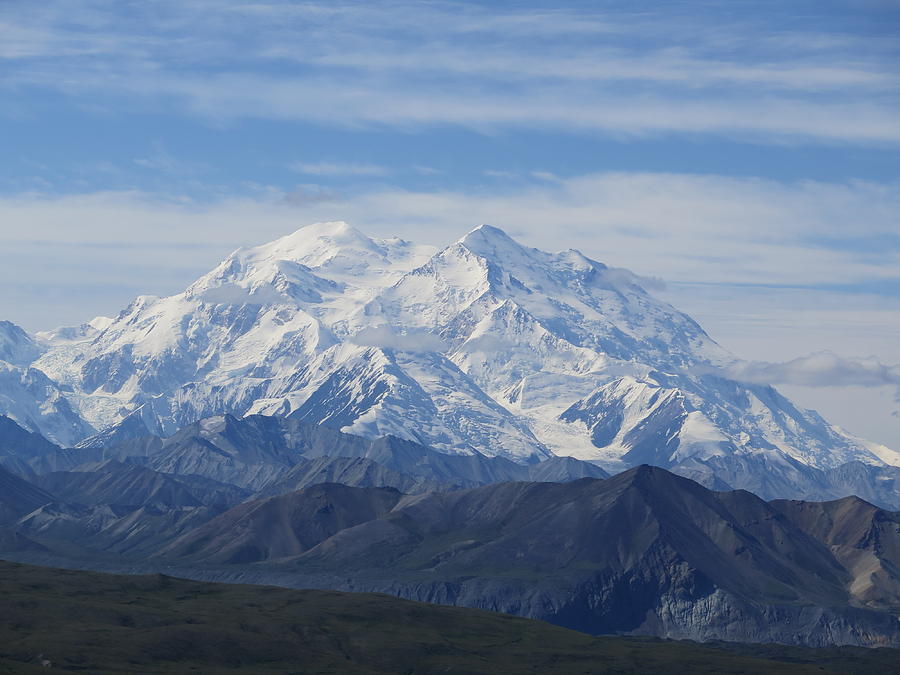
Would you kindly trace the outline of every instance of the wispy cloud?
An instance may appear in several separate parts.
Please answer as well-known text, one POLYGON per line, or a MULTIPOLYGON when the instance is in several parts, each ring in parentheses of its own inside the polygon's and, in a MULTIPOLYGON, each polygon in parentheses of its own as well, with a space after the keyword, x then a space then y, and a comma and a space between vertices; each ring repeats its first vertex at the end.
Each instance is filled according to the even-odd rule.
POLYGON ((895 51, 870 35, 822 33, 818 26, 790 30, 744 17, 729 19, 698 2, 692 18, 662 4, 652 12, 610 7, 598 10, 508 9, 470 3, 241 3, 237 2, 155 3, 153 11, 130 5, 128 10, 99 12, 92 2, 19 4, 5 9, 5 33, 15 37, 0 52, 7 62, 4 88, 49 88, 86 103, 107 101, 172 110, 216 120, 242 118, 297 120, 326 125, 388 125, 404 128, 452 124, 485 131, 505 127, 546 128, 615 135, 712 134, 768 141, 900 143, 900 84, 895 51))

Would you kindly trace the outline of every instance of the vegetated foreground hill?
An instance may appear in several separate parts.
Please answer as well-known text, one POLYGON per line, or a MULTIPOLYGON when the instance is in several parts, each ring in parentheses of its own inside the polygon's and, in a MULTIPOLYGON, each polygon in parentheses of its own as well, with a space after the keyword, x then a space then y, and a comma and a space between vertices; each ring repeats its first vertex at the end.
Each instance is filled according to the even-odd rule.
POLYGON ((207 673, 326 673, 356 675, 411 673, 523 674, 686 673, 802 674, 821 673, 900 673, 900 655, 895 650, 846 648, 819 650, 771 646, 704 645, 630 638, 596 638, 536 621, 469 609, 442 607, 377 595, 201 583, 161 576, 118 576, 0 563, 0 593, 4 607, 0 630, 0 673, 46 672, 40 661, 50 661, 54 670, 88 672, 97 674, 202 672, 207 673))

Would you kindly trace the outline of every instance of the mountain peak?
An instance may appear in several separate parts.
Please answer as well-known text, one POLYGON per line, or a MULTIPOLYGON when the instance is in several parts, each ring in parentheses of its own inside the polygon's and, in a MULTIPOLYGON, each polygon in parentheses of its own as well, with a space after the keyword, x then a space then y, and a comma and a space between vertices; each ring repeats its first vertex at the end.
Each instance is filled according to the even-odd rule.
POLYGON ((471 249, 473 246, 478 248, 486 246, 513 246, 521 249, 521 244, 519 244, 503 230, 497 227, 486 224, 481 224, 471 230, 456 242, 471 249))
POLYGON ((503 266, 510 266, 514 268, 533 265, 535 261, 535 256, 540 257, 540 252, 536 249, 525 247, 512 238, 502 229, 489 225, 483 224, 470 231, 463 237, 456 242, 456 246, 461 246, 472 254, 503 266))
POLYGON ((492 225, 483 223, 471 229, 461 240, 464 240, 471 236, 494 237, 509 239, 512 238, 502 229, 492 225))
POLYGON ((343 249, 359 249, 363 251, 380 253, 380 248, 376 242, 355 228, 343 221, 330 221, 308 225, 280 238, 249 250, 254 257, 293 260, 311 267, 316 267, 325 263, 343 249))
POLYGON ((635 487, 643 491, 657 492, 661 494, 674 489, 677 484, 683 489, 703 489, 696 482, 673 473, 661 467, 647 464, 640 464, 615 476, 610 480, 628 487, 635 487))

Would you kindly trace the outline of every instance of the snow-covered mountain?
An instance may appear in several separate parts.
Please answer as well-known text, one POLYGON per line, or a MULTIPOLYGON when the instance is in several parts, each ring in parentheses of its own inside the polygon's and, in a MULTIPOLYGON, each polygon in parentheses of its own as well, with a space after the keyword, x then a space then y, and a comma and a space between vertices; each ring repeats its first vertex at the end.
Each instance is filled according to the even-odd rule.
POLYGON ((592 460, 613 471, 649 461, 712 483, 723 480, 738 488, 746 471, 766 471, 785 476, 829 469, 854 461, 873 466, 900 465, 900 454, 845 434, 810 411, 800 410, 771 388, 725 379, 721 369, 735 361, 691 319, 646 292, 632 274, 589 259, 576 251, 547 253, 520 245, 496 227, 481 226, 441 251, 395 239, 375 240, 341 222, 312 225, 264 246, 238 250, 180 294, 165 298, 141 296, 116 317, 25 338, 5 323, 0 356, 22 379, 27 372, 48 382, 26 394, 0 380, 0 411, 66 445, 127 420, 123 433, 168 435, 200 418, 223 414, 287 414, 368 437, 391 434, 450 453, 480 452, 526 462, 556 454, 592 460))

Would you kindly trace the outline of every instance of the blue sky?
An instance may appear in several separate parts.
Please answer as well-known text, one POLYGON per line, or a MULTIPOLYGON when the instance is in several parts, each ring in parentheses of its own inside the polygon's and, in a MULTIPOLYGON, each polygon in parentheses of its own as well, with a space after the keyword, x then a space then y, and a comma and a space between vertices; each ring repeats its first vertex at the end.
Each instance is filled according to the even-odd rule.
MULTIPOLYGON (((0 5, 0 252, 0 315, 33 330, 114 313, 138 293, 174 293, 235 247, 266 241, 315 220, 344 219, 375 235, 396 235, 436 244, 447 243, 481 221, 499 225, 528 244, 551 249, 575 247, 596 258, 663 281, 655 291, 692 314, 719 340, 745 358, 784 363, 826 349, 855 365, 900 363, 900 26, 900 2, 893 0, 754 2, 402 2, 342 3, 245 1, 135 2, 8 0, 0 5)), ((892 376, 843 380, 838 368, 817 379, 854 388, 812 386, 783 369, 788 392, 845 417, 839 423, 900 447, 900 424, 892 376), (847 390, 860 405, 847 407, 847 390)))

